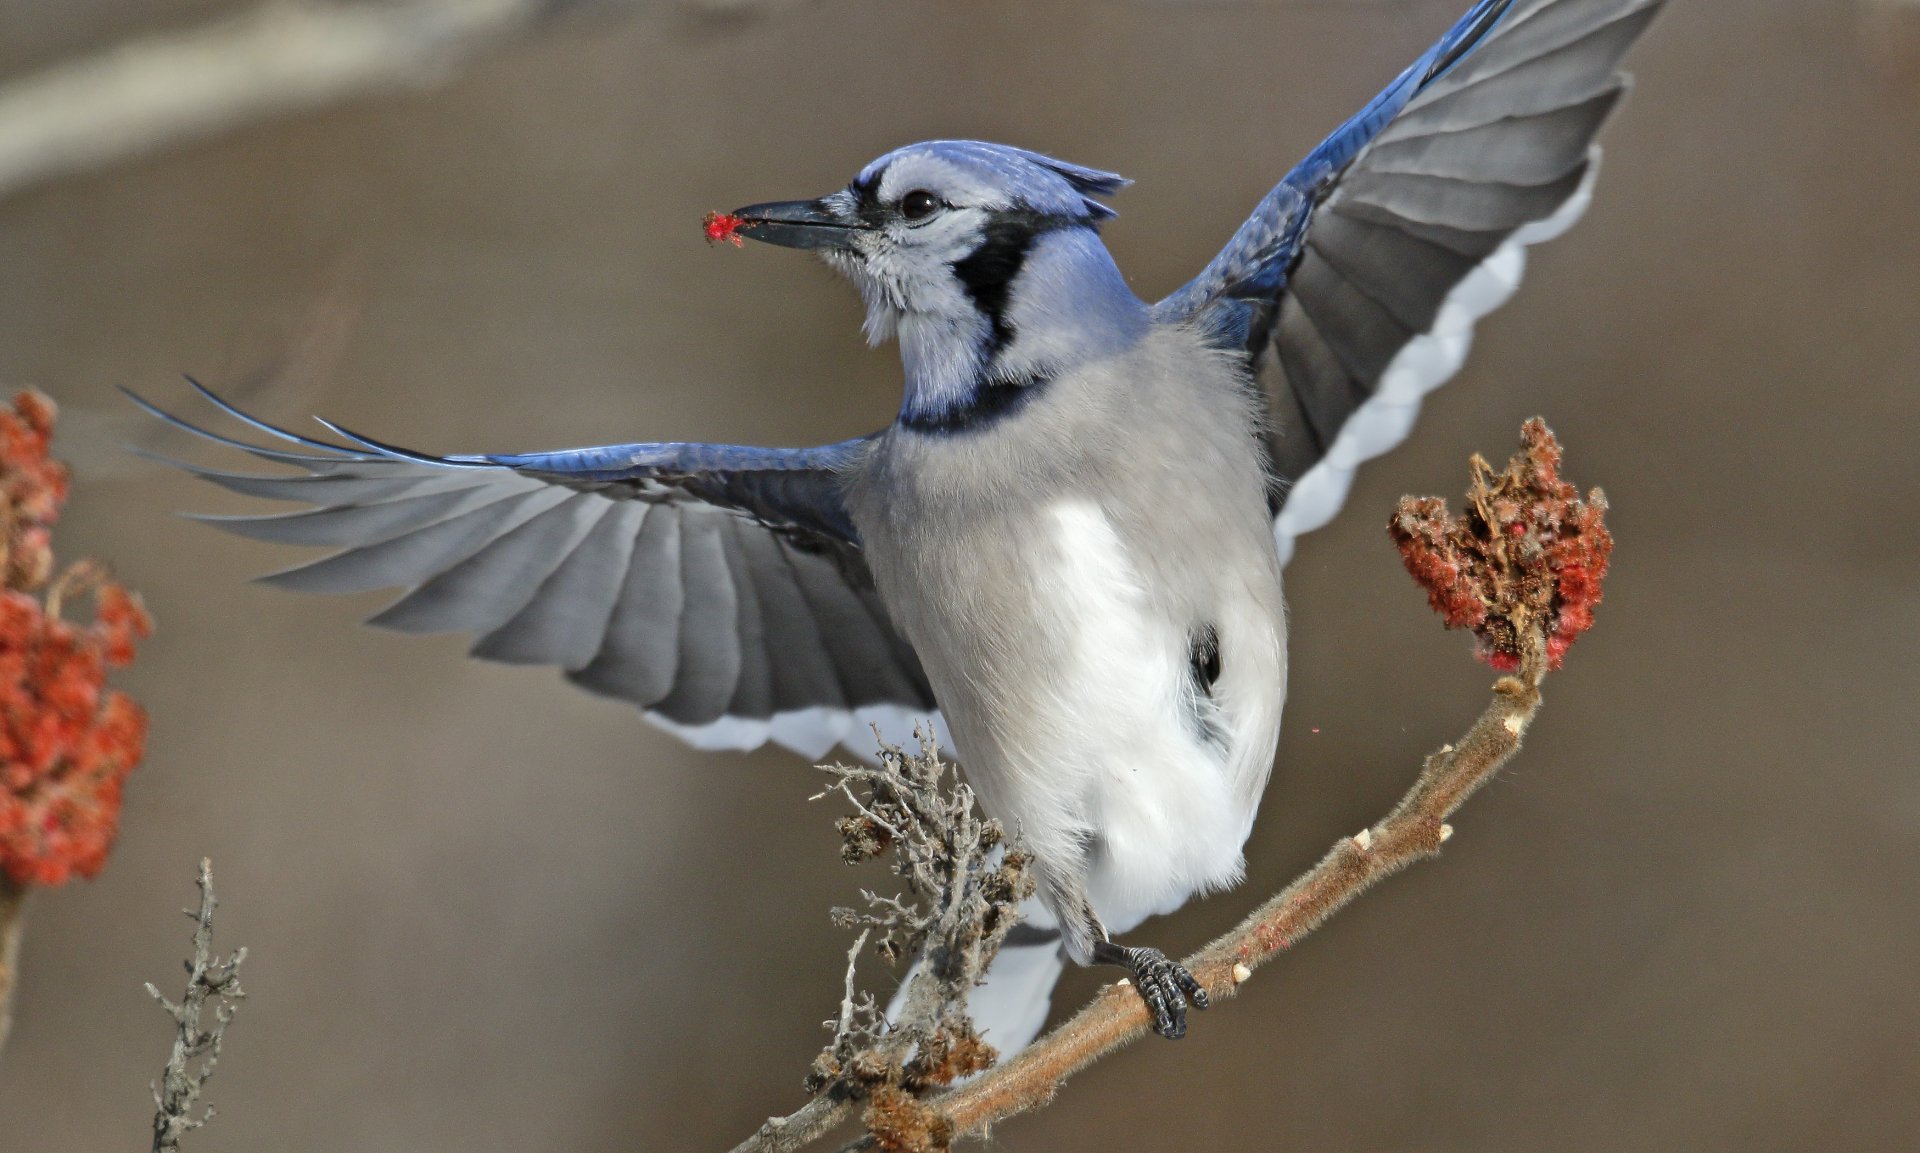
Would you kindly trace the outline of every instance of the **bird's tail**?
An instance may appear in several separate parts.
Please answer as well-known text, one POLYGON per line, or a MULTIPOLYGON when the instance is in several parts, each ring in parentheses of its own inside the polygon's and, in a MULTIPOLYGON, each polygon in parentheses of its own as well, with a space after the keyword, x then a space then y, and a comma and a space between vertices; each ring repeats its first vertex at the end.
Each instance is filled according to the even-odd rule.
MULTIPOLYGON (((1049 1014, 1052 992, 1063 971, 1066 959, 1058 930, 1052 927, 1053 917, 1033 899, 1021 906, 1022 922, 1011 931, 983 981, 971 993, 967 1006, 979 1034, 998 1051, 1002 1062, 1024 1048, 1039 1034, 1049 1014)), ((922 962, 916 961, 889 1007, 889 1018, 896 1017, 904 994, 922 962)))

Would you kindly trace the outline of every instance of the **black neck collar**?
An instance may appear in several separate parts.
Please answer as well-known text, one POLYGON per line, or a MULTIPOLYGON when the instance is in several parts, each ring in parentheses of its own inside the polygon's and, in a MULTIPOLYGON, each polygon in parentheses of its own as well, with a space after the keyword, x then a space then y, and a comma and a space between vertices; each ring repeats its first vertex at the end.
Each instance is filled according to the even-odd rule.
POLYGON ((1051 376, 1035 373, 1011 379, 990 379, 979 382, 967 397, 937 412, 903 413, 896 422, 899 427, 927 435, 947 435, 974 432, 986 428, 1019 411, 1041 393, 1051 381, 1051 376))

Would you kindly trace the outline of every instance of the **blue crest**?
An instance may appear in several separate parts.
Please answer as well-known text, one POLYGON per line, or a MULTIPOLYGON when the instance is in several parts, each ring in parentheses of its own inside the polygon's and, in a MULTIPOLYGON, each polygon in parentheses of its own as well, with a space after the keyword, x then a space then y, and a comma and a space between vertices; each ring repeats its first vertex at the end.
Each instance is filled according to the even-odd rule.
POLYGON ((1099 222, 1113 217, 1116 211, 1093 197, 1111 195, 1132 182, 1118 174, 1065 162, 1032 151, 993 143, 968 140, 935 140, 908 145, 880 157, 862 170, 855 185, 876 183, 890 165, 915 155, 931 156, 979 177, 982 181, 1005 189, 1014 199, 1039 212, 1099 222))

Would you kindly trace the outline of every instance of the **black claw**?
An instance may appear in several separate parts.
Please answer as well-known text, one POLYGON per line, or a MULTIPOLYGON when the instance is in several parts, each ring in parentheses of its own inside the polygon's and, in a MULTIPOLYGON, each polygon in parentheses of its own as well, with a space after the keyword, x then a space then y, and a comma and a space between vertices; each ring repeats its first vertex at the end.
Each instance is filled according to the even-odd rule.
POLYGON ((1172 964, 1173 972, 1189 1002, 1195 1008, 1204 1010, 1210 1007, 1210 1001, 1203 987, 1183 966, 1172 964))
POLYGON ((1153 1032, 1169 1039, 1178 1039, 1186 1033, 1188 1005, 1204 1010, 1209 1007, 1210 1002, 1202 986, 1183 966, 1167 957, 1160 950, 1149 947, 1127 948, 1108 942, 1097 942, 1093 957, 1098 962, 1120 965, 1128 970, 1151 1016, 1153 1032))

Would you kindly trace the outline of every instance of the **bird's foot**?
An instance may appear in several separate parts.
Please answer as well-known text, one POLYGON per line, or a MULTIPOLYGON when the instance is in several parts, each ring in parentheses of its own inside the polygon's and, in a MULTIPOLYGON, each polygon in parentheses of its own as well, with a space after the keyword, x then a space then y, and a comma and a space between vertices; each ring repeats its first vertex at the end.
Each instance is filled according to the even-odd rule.
POLYGON ((1117 965, 1127 969, 1150 1013, 1154 1032, 1167 1039, 1178 1039, 1186 1033, 1188 1005, 1203 1010, 1209 1007, 1209 1000, 1203 988, 1187 969, 1157 949, 1149 947, 1124 947, 1110 941, 1097 941, 1093 949, 1093 960, 1097 963, 1117 965))

